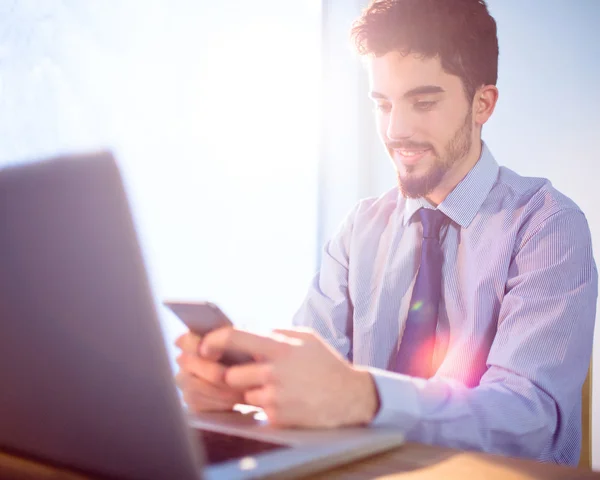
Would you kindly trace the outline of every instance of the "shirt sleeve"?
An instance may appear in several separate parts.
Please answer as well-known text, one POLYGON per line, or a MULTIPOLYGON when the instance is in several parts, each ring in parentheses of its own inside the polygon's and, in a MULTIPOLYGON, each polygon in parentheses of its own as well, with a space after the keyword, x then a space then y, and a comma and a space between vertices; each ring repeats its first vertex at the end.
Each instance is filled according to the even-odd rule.
POLYGON ((500 307, 496 334, 487 359, 487 370, 477 387, 469 388, 451 379, 437 376, 427 380, 413 378, 373 368, 368 369, 374 378, 380 399, 380 408, 373 421, 373 425, 396 425, 404 430, 408 440, 474 450, 566 463, 568 459, 556 458, 554 444, 559 432, 575 422, 566 422, 570 418, 580 415, 581 391, 591 356, 598 287, 597 271, 593 258, 590 234, 585 216, 577 210, 562 210, 545 219, 521 243, 510 265, 505 294, 500 307))
POLYGON ((349 298, 348 285, 349 245, 355 217, 361 203, 358 203, 342 223, 337 233, 324 245, 320 269, 313 278, 311 285, 303 303, 293 319, 293 326, 299 326, 310 327, 343 356, 352 362, 352 326, 353 308, 349 298))

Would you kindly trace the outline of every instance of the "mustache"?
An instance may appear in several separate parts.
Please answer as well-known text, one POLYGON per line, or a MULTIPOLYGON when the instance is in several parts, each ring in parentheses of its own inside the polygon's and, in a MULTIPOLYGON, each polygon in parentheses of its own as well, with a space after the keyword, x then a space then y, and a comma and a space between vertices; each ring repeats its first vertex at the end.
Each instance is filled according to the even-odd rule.
POLYGON ((389 149, 409 149, 414 150, 423 149, 421 150, 429 149, 433 150, 433 148, 430 144, 413 142, 414 141, 391 141, 386 143, 386 147, 389 149))

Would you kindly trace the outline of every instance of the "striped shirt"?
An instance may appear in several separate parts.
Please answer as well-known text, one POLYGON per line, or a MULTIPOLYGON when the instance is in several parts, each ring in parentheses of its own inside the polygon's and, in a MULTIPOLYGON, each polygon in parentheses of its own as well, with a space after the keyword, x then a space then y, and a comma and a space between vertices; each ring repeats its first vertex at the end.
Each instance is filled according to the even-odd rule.
POLYGON ((591 356, 598 286, 589 228, 585 217, 576 204, 553 188, 549 180, 523 177, 498 165, 484 143, 478 163, 437 208, 449 218, 439 234, 444 258, 434 361, 440 367, 430 380, 419 379, 391 372, 403 332, 419 262, 422 227, 416 211, 420 208, 435 208, 423 199, 405 199, 396 188, 380 197, 360 201, 324 249, 322 264, 294 321, 295 325, 310 326, 353 364, 368 367, 376 383, 381 406, 372 424, 398 426, 404 431, 408 440, 574 465, 578 463, 581 440, 581 393, 591 356))

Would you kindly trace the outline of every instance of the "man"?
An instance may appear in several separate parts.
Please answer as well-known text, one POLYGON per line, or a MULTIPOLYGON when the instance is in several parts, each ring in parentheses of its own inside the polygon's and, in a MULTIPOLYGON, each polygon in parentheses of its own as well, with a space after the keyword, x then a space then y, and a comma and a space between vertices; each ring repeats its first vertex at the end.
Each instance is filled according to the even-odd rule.
POLYGON ((587 221, 577 206, 543 179, 525 178, 497 164, 481 137, 482 127, 492 115, 498 98, 497 81, 498 47, 495 24, 483 0, 374 0, 353 27, 353 38, 366 63, 379 132, 397 171, 399 187, 378 198, 362 200, 349 215, 337 235, 326 244, 320 270, 293 323, 310 329, 278 330, 268 337, 231 329, 216 330, 202 339, 188 332, 176 342, 182 350, 177 380, 192 411, 228 409, 238 402, 262 406, 272 423, 283 426, 332 427, 356 424, 397 425, 410 440, 576 465, 580 452, 581 390, 590 360, 597 293, 597 275, 587 221), (253 354, 256 363, 227 368, 216 362, 223 351, 233 349, 253 354))

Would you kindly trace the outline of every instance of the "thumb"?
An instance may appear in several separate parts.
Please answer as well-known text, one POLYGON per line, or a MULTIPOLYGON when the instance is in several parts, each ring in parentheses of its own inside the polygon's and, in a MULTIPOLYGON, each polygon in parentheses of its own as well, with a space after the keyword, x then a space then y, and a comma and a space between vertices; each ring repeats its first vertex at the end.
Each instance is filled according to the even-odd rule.
POLYGON ((301 340, 308 340, 315 337, 315 333, 314 330, 308 327, 296 327, 288 329, 274 329, 273 332, 274 333, 301 340))

